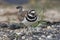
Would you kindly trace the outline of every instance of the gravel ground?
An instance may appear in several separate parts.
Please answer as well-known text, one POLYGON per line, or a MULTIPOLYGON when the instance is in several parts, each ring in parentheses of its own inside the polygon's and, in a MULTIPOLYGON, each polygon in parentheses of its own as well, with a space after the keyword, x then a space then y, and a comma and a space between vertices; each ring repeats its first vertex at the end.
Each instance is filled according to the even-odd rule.
POLYGON ((43 26, 35 27, 36 28, 32 27, 22 28, 14 30, 9 29, 5 28, 0 28, 0 40, 60 40, 60 25, 58 23, 57 25, 45 26, 41 27, 43 26))

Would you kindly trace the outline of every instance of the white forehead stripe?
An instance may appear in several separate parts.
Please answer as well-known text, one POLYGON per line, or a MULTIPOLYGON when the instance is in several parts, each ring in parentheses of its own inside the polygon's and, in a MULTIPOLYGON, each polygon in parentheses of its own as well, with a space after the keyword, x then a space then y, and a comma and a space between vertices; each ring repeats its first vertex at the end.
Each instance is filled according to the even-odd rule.
POLYGON ((35 13, 35 11, 31 11, 31 13, 35 13))

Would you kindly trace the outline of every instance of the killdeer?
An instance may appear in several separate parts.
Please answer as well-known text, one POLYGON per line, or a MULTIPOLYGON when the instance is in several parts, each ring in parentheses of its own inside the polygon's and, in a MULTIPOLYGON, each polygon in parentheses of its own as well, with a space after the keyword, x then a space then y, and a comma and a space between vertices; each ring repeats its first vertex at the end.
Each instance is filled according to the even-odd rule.
POLYGON ((36 12, 35 10, 30 10, 27 14, 26 16, 22 22, 23 23, 27 26, 29 26, 37 21, 37 17, 36 12))

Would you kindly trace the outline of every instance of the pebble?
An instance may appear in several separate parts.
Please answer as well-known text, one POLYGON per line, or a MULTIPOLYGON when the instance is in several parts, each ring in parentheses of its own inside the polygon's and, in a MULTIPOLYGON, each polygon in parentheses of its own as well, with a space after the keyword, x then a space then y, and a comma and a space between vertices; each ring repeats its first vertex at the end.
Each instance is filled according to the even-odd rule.
MULTIPOLYGON (((57 32, 58 31, 58 29, 56 29, 57 27, 55 26, 55 27, 47 26, 47 28, 35 27, 34 29, 33 27, 29 27, 25 29, 22 28, 22 29, 19 29, 16 31, 16 30, 13 30, 12 32, 9 31, 9 32, 3 31, 3 30, 1 31, 2 34, 0 34, 1 35, 1 37, 4 35, 7 36, 7 38, 13 39, 14 38, 14 35, 12 35, 12 34, 16 33, 18 37, 18 39, 21 39, 21 40, 54 40, 55 39, 55 40, 59 40, 60 39, 60 36, 59 35, 60 35, 60 32, 57 32), (8 37, 8 35, 7 34, 12 35, 12 36, 8 37), (17 31, 20 30, 18 33, 17 31), (56 28, 55 27, 56 27, 56 28), (56 29, 56 30, 55 29, 56 29), (54 37, 54 38, 53 37, 54 37)), ((53 25, 54 26, 54 25, 53 25)))
POLYGON ((22 39, 25 39, 25 36, 22 36, 22 39))

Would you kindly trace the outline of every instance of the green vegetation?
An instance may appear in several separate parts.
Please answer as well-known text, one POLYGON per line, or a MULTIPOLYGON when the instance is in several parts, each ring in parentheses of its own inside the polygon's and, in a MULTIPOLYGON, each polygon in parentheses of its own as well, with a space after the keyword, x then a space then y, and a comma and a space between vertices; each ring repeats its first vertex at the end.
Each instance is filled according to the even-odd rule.
POLYGON ((39 20, 41 21, 38 21, 30 26, 34 27, 38 27, 38 25, 46 24, 46 22, 39 20))

